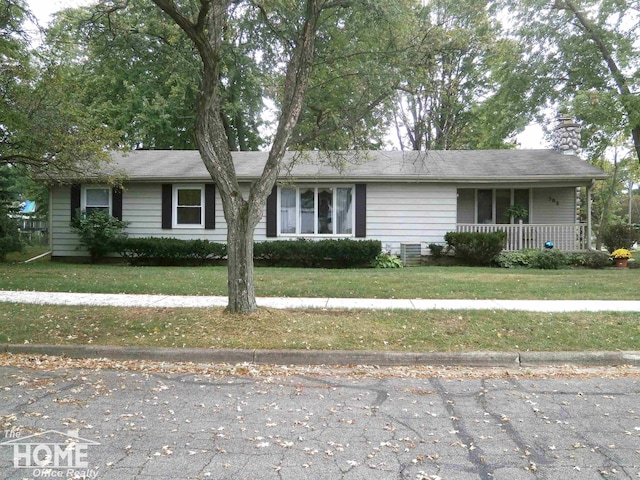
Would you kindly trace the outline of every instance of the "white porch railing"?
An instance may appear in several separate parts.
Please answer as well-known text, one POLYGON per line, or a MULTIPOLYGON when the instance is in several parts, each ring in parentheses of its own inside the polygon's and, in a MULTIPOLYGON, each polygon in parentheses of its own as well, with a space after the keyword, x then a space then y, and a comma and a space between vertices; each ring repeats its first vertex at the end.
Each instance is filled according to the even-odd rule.
POLYGON ((586 251, 589 247, 587 228, 587 224, 521 224, 457 224, 457 232, 483 232, 488 233, 498 231, 506 231, 507 235, 505 250, 514 251, 526 248, 542 249, 547 241, 553 242, 555 249, 566 251, 586 251))

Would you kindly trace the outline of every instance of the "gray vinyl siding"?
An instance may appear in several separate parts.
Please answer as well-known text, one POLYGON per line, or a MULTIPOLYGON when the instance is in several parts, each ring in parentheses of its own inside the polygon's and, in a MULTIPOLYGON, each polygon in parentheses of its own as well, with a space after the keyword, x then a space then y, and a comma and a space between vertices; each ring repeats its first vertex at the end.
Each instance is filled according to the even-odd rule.
POLYGON ((531 213, 531 223, 538 224, 576 223, 576 187, 556 187, 554 188, 533 188, 533 199, 531 213))
POLYGON ((88 252, 77 250, 78 240, 77 235, 72 232, 69 225, 71 218, 70 214, 71 206, 71 202, 70 187, 55 187, 52 189, 50 209, 51 215, 51 243, 52 257, 61 256, 88 256, 88 252))
MULTIPOLYGON (((206 230, 200 227, 196 228, 182 228, 162 229, 162 205, 161 198, 162 188, 160 184, 126 184, 123 196, 123 221, 131 222, 127 230, 129 237, 135 238, 144 237, 171 237, 185 240, 198 239, 207 239, 211 241, 226 241, 226 225, 221 222, 216 222, 216 230, 206 230)), ((216 194, 216 219, 219 212, 222 217, 221 207, 218 196, 216 194)), ((189 185, 197 185, 197 183, 189 183, 189 185)))
MULTIPOLYGON (((456 223, 465 222, 460 216, 462 206, 458 202, 465 203, 464 210, 473 213, 473 198, 465 194, 457 196, 459 192, 454 184, 388 183, 368 183, 367 188, 367 206, 366 217, 367 239, 381 240, 383 248, 389 248, 394 253, 399 253, 401 243, 420 243, 424 254, 429 243, 442 243, 447 232, 456 230, 456 223)), ((220 197, 216 189, 216 228, 212 230, 185 228, 161 229, 162 219, 161 183, 129 183, 124 185, 123 196, 123 220, 130 223, 127 232, 130 237, 171 237, 185 239, 205 239, 218 242, 226 242, 227 230, 220 197)), ((533 188, 531 215, 533 223, 573 223, 575 219, 575 187, 533 188)), ((53 187, 51 198, 51 210, 52 228, 52 257, 79 256, 88 256, 88 252, 77 250, 78 238, 70 229, 70 187, 53 187)), ((255 241, 274 240, 266 237, 266 214, 255 229, 255 241)), ((244 194, 248 193, 248 184, 244 184, 244 194)))
POLYGON ((381 241, 384 248, 390 248, 393 253, 399 254, 401 243, 422 243, 423 254, 428 243, 443 243, 445 233, 456 230, 456 189, 454 185, 423 184, 376 184, 367 185, 367 238, 381 241))
MULTIPOLYGON (((135 238, 146 237, 171 237, 181 239, 204 239, 217 242, 227 242, 227 229, 222 206, 222 202, 217 191, 215 204, 216 212, 216 229, 192 228, 182 228, 162 229, 162 205, 161 196, 162 188, 161 184, 130 183, 124 185, 123 194, 123 221, 130 223, 126 230, 129 237, 135 238)), ((88 252, 77 249, 78 243, 78 236, 69 228, 70 216, 70 187, 55 187, 52 191, 51 211, 52 215, 52 257, 81 256, 88 256, 88 252)), ((264 240, 266 236, 266 221, 264 217, 256 227, 255 234, 256 240, 264 240)), ((245 187, 243 194, 248 195, 248 186, 245 187)))

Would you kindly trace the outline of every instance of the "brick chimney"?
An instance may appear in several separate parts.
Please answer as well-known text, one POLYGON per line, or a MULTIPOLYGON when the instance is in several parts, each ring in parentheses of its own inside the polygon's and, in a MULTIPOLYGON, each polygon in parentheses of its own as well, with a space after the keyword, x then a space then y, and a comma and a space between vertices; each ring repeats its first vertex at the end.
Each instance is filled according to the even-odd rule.
POLYGON ((580 127, 573 119, 564 114, 560 113, 558 117, 557 124, 554 132, 553 145, 554 149, 565 155, 569 155, 576 154, 580 147, 580 127))

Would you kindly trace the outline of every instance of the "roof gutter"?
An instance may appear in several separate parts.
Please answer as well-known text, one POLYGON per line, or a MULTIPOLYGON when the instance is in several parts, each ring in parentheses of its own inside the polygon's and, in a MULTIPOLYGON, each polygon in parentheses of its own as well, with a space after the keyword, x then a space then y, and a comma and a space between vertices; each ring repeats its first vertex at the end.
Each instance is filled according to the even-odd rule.
MULTIPOLYGON (((337 175, 333 176, 314 177, 290 176, 278 178, 279 182, 289 181, 293 183, 328 183, 332 182, 349 183, 392 183, 396 182, 409 183, 453 183, 476 184, 527 183, 564 183, 569 182, 583 184, 587 184, 608 178, 608 175, 568 176, 554 176, 556 175, 520 177, 516 176, 506 177, 454 177, 430 176, 426 177, 406 176, 347 176, 337 175)), ((139 178, 131 177, 125 180, 131 182, 154 183, 183 183, 206 182, 212 181, 211 177, 185 177, 178 179, 174 177, 147 177, 139 178)), ((237 181, 250 183, 259 180, 260 177, 250 176, 239 176, 237 181)))

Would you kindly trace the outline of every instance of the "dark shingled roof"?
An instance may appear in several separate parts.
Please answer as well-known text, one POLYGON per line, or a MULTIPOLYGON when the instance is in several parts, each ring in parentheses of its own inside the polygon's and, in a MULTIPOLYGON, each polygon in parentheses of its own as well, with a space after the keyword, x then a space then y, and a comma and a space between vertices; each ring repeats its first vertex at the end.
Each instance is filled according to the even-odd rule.
MULTIPOLYGON (((501 182, 574 181, 579 183, 606 178, 606 173, 573 155, 563 155, 552 150, 468 150, 464 151, 437 151, 417 152, 413 151, 293 152, 287 153, 280 178, 291 178, 300 180, 397 181, 445 182, 501 182)), ((138 150, 124 154, 113 154, 115 163, 108 167, 122 170, 130 181, 202 181, 211 179, 197 151, 184 151, 138 150)), ((251 180, 259 177, 267 158, 268 152, 232 152, 238 180, 251 180)))

